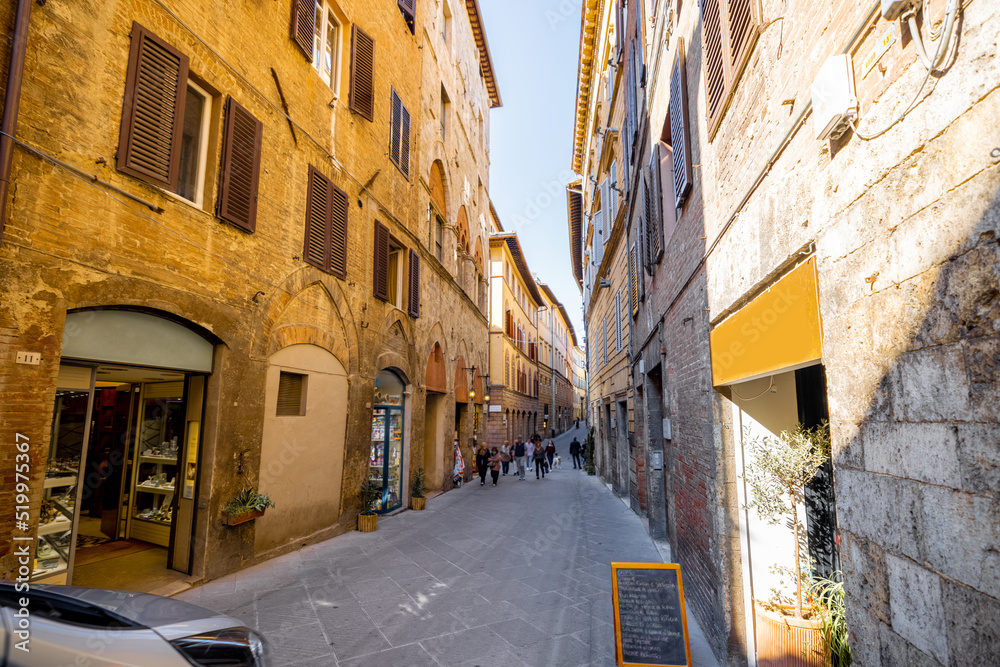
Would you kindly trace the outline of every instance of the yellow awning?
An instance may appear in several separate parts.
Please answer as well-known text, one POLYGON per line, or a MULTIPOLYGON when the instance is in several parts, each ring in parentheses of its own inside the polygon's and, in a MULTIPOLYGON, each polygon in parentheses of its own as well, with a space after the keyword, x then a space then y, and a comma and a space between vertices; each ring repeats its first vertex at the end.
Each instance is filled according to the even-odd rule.
POLYGON ((814 256, 793 270, 762 294, 714 328, 710 333, 713 379, 714 386, 727 385, 809 365, 822 360, 822 333, 817 284, 816 260, 814 256))

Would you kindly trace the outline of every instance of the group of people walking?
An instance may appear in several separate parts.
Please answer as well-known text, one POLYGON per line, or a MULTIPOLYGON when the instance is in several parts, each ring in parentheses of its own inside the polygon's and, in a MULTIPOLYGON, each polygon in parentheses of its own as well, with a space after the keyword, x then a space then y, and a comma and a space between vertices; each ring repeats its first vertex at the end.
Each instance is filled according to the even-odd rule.
MULTIPOLYGON (((491 451, 484 443, 476 454, 476 467, 483 487, 486 482, 486 474, 490 471, 493 486, 496 486, 501 475, 508 475, 511 462, 516 464, 519 481, 524 481, 527 472, 533 465, 537 479, 544 479, 546 474, 552 470, 557 452, 552 439, 543 446, 541 437, 537 433, 525 441, 521 436, 517 437, 513 446, 506 440, 500 448, 494 446, 491 451)), ((570 446, 574 469, 583 467, 580 458, 583 449, 575 436, 570 446)))

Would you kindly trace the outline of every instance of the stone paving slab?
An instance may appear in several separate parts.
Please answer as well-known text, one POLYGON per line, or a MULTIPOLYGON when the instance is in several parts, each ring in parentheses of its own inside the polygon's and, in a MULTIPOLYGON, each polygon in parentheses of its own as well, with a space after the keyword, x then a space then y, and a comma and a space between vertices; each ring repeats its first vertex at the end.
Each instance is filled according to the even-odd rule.
MULTIPOLYGON (((178 598, 235 616, 257 628, 271 642, 275 666, 410 666, 599 667, 614 665, 610 562, 661 562, 663 558, 636 515, 596 479, 565 465, 542 480, 502 477, 498 486, 472 484, 429 499, 426 510, 381 517, 376 533, 349 533, 182 593, 178 598)), ((689 614, 694 663, 699 667, 718 667, 700 629, 689 614)), ((559 451, 568 450, 569 435, 556 439, 559 451)))

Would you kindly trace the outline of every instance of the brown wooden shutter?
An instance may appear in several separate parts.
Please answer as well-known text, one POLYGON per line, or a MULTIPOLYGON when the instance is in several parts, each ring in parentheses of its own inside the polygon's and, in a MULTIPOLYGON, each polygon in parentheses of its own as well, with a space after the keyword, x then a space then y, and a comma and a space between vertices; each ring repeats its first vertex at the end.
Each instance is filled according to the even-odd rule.
POLYGON ((308 60, 312 63, 314 46, 316 11, 317 0, 292 0, 291 38, 300 48, 308 60))
POLYGON ((250 232, 255 230, 263 124, 231 97, 227 99, 222 154, 220 193, 217 209, 220 218, 250 232))
POLYGON ((675 208, 679 209, 683 207, 693 182, 693 176, 689 126, 687 110, 686 63, 683 38, 679 38, 674 67, 670 85, 669 115, 670 139, 672 154, 673 185, 675 201, 675 208))
POLYGON ((411 317, 419 317, 420 313, 420 257, 414 250, 410 250, 409 255, 409 308, 408 312, 411 317))
POLYGON ((330 217, 329 213, 330 205, 330 181, 310 165, 308 175, 306 217, 306 228, 304 252, 303 257, 305 261, 324 270, 329 270, 330 262, 330 217))
POLYGON ((411 32, 414 33, 415 27, 415 22, 416 0, 398 0, 398 6, 404 17, 411 32))
POLYGON ((714 129, 721 118, 726 92, 726 56, 723 50, 722 35, 722 17, 720 9, 720 0, 702 0, 703 46, 703 60, 705 64, 706 104, 710 134, 714 129))
POLYGON ((388 280, 389 248, 390 236, 387 227, 375 220, 373 263, 374 261, 373 280, 373 293, 375 297, 385 301, 388 301, 388 280))
POLYGON ((651 248, 651 260, 657 264, 663 255, 662 212, 662 202, 659 163, 659 141, 653 144, 649 165, 649 169, 648 218, 653 237, 653 244, 651 248))
POLYGON ((117 159, 117 169, 152 184, 173 190, 177 189, 179 170, 180 144, 183 128, 184 102, 186 95, 189 58, 137 23, 133 23, 117 159))
POLYGON ((393 89, 391 93, 390 152, 390 157, 405 177, 409 178, 410 140, 410 114, 403 104, 397 92, 393 89))
POLYGON ((342 278, 346 278, 346 253, 347 221, 349 202, 347 195, 316 169, 310 165, 307 195, 305 247, 303 257, 307 262, 342 278))
POLYGON ((638 262, 637 249, 635 245, 630 248, 628 258, 629 280, 630 306, 630 311, 633 317, 637 316, 639 307, 638 288, 638 282, 639 278, 637 268, 638 262))
POLYGON ((401 145, 400 160, 400 168, 404 175, 409 179, 410 151, 410 135, 411 119, 410 114, 406 108, 401 103, 401 124, 400 141, 401 145))
POLYGON ((301 416, 305 414, 303 400, 306 375, 281 371, 279 377, 279 381, 276 412, 276 416, 301 416))
POLYGON ((349 108, 370 121, 374 120, 374 54, 375 44, 372 38, 355 24, 352 28, 351 75, 349 94, 349 108))

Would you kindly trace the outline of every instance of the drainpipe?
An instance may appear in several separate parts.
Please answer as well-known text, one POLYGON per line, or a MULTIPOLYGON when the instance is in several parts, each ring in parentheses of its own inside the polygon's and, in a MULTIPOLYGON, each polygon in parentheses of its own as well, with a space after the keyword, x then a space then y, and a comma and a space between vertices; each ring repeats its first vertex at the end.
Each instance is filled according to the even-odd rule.
POLYGON ((3 114, 0 120, 0 180, 0 244, 2 242, 11 167, 22 83, 32 0, 18 0, 17 10, 14 28, 3 114))

